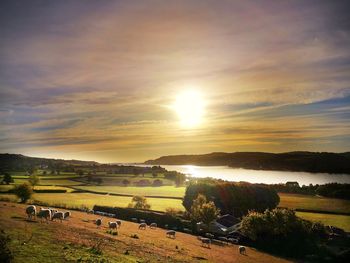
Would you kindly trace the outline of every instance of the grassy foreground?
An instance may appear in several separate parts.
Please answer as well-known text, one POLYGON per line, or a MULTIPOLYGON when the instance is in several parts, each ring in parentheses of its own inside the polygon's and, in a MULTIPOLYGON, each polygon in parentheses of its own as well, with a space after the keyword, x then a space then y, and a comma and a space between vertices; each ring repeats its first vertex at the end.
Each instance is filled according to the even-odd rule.
POLYGON ((98 228, 93 223, 97 216, 76 211, 72 211, 72 217, 62 223, 56 222, 42 223, 26 221, 24 215, 24 205, 0 202, 0 228, 5 229, 5 233, 11 237, 10 248, 15 256, 14 262, 26 262, 30 263, 41 262, 129 262, 214 262, 227 263, 231 262, 250 263, 257 262, 268 263, 287 262, 289 261, 260 252, 252 248, 247 248, 247 255, 240 255, 236 245, 227 245, 221 246, 212 244, 210 249, 201 246, 200 241, 194 236, 182 233, 176 233, 176 239, 167 238, 164 229, 154 229, 138 230, 138 224, 122 220, 122 226, 118 231, 118 235, 114 236, 107 233, 107 223, 111 218, 102 217, 103 226, 98 228), (138 239, 130 237, 136 234, 138 239))

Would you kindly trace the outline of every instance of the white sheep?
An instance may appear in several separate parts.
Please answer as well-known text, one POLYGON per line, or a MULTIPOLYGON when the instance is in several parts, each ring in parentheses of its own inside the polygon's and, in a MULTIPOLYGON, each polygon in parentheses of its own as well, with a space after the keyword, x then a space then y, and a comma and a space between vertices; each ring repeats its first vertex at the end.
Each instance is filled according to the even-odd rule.
POLYGON ((45 218, 47 223, 49 223, 47 222, 51 219, 52 215, 51 210, 49 209, 40 208, 42 209, 37 213, 37 217, 41 218, 41 223, 44 217, 45 218))
POLYGON ((142 223, 140 224, 139 225, 139 229, 144 229, 145 231, 147 224, 146 223, 142 223))
POLYGON ((102 224, 102 219, 100 218, 96 220, 95 223, 97 226, 98 227, 100 227, 102 224))
POLYGON ((36 214, 36 207, 33 205, 29 205, 31 206, 27 206, 26 210, 26 214, 27 214, 29 220, 32 220, 32 218, 35 218, 36 214))
POLYGON ((112 221, 108 222, 109 228, 112 229, 117 229, 118 227, 118 226, 117 222, 110 222, 112 221))
POLYGON ((205 246, 209 248, 210 248, 211 240, 210 238, 201 238, 202 246, 204 247, 205 246))
POLYGON ((150 226, 151 229, 156 228, 157 228, 157 223, 151 223, 150 226))
POLYGON ((239 246, 239 252, 240 254, 244 254, 245 256, 246 252, 246 247, 244 246, 239 246))
POLYGON ((166 235, 167 237, 171 237, 175 239, 176 231, 172 230, 168 231, 167 230, 166 235))
POLYGON ((64 219, 64 212, 57 211, 59 212, 55 212, 52 216, 51 220, 53 221, 55 219, 59 219, 62 224, 62 220, 64 219))

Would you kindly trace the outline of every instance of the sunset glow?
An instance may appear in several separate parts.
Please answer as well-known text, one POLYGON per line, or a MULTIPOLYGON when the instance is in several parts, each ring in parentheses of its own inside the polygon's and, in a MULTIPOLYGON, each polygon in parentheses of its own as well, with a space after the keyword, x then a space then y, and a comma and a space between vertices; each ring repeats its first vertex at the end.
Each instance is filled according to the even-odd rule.
POLYGON ((187 128, 191 128, 200 125, 204 114, 204 101, 201 94, 194 90, 189 90, 181 93, 177 95, 176 100, 174 104, 174 108, 178 116, 182 126, 187 128))

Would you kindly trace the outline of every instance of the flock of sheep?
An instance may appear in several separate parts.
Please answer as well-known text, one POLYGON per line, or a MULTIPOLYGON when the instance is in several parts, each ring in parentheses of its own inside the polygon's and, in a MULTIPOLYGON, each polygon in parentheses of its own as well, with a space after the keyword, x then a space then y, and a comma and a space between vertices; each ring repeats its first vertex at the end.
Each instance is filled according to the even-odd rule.
POLYGON ((32 205, 30 205, 26 207, 26 213, 29 220, 35 219, 36 217, 40 218, 41 222, 45 219, 47 223, 49 220, 53 220, 57 219, 61 221, 70 217, 71 216, 71 212, 67 211, 63 212, 64 211, 58 211, 57 209, 47 208, 40 208, 40 210, 38 212, 36 206, 32 205))
MULTIPOLYGON (((41 208, 38 212, 36 206, 32 205, 26 206, 26 213, 29 220, 35 219, 35 217, 41 218, 41 223, 45 218, 46 222, 57 219, 61 221, 66 219, 70 217, 71 213, 68 211, 63 212, 56 209, 48 208, 41 208)), ((198 238, 201 242, 203 247, 210 248, 211 243, 215 236, 209 233, 206 233, 206 237, 202 237, 198 236, 198 238)), ((117 220, 115 221, 109 221, 108 226, 110 230, 115 230, 121 227, 123 221, 117 220)), ((90 210, 89 209, 88 213, 93 213, 106 216, 114 217, 116 215, 90 210)), ((146 230, 147 226, 145 220, 140 219, 140 223, 138 228, 141 230, 146 230)), ((167 230, 166 235, 167 237, 175 239, 176 231, 172 230, 167 230)), ((229 243, 229 242, 238 244, 238 240, 231 240, 224 238, 226 237, 221 237, 220 240, 229 243)), ((103 222, 102 217, 95 220, 96 227, 101 227, 103 222)), ((246 246, 239 246, 239 254, 246 254, 246 246)), ((148 226, 152 229, 158 228, 156 223, 152 223, 148 226)), ((132 222, 137 222, 137 218, 132 218, 132 222)))

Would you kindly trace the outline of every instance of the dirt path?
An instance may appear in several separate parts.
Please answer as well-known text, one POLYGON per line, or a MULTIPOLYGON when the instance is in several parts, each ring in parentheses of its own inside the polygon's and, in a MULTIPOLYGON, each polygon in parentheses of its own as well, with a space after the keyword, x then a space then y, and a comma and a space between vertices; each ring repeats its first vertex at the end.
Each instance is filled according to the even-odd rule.
POLYGON ((122 224, 117 236, 106 233, 108 222, 114 220, 111 218, 94 215, 76 211, 71 211, 72 215, 70 219, 61 223, 60 222, 38 223, 30 223, 25 220, 25 205, 4 202, 0 202, 0 227, 7 229, 17 225, 25 224, 29 227, 35 226, 40 231, 51 231, 58 241, 82 245, 90 247, 99 242, 103 242, 103 251, 110 255, 126 255, 130 258, 131 262, 218 262, 222 263, 235 262, 266 262, 270 263, 279 262, 289 262, 285 260, 255 250, 251 248, 247 248, 247 255, 240 255, 236 245, 226 245, 224 246, 212 245, 210 249, 202 247, 200 241, 194 236, 188 234, 177 232, 176 239, 166 238, 166 230, 158 228, 154 229, 138 230, 138 224, 122 220, 122 224), (98 218, 102 218, 103 224, 99 229, 93 222, 98 218), (139 239, 131 238, 134 233, 139 237, 139 239))

